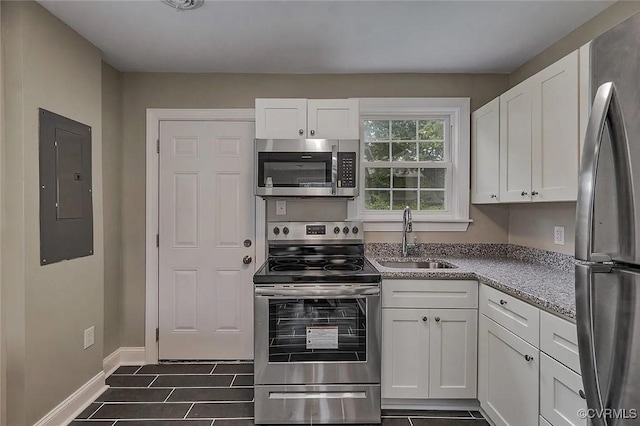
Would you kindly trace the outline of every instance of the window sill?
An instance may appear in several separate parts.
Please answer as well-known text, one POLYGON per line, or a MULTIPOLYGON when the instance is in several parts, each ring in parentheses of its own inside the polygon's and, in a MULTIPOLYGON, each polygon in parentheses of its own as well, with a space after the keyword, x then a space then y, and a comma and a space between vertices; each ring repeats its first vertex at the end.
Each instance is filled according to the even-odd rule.
MULTIPOLYGON (((467 231, 469 225, 474 220, 466 219, 446 219, 418 220, 414 219, 412 222, 413 232, 463 232, 467 231)), ((376 219, 369 219, 365 218, 360 220, 363 220, 364 231, 381 232, 386 232, 390 231, 397 232, 402 232, 402 220, 376 219)))

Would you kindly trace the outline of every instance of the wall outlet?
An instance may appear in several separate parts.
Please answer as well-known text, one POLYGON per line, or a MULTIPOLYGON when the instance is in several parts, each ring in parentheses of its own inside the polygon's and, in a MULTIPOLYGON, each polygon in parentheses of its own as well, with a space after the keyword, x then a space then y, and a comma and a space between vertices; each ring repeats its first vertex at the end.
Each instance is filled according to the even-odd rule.
POLYGON ((559 245, 565 245, 564 233, 565 229, 563 226, 555 226, 554 229, 554 244, 559 245))
POLYGON ((276 203, 276 215, 286 215, 286 200, 277 200, 276 203))
POLYGON ((86 349, 93 345, 95 342, 95 330, 94 326, 92 326, 84 330, 84 349, 86 349))

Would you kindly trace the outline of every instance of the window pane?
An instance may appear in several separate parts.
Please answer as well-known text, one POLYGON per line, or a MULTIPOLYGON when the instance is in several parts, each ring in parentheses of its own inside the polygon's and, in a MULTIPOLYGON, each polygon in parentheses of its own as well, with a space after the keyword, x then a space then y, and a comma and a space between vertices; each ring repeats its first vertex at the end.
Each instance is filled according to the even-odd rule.
POLYGON ((422 120, 418 122, 418 134, 420 140, 432 140, 440 141, 444 140, 444 120, 422 120))
POLYGON ((389 161, 389 143, 377 143, 365 142, 364 154, 366 161, 389 161))
POLYGON ((425 168, 421 169, 421 173, 420 188, 430 188, 445 189, 445 183, 446 169, 438 168, 425 168))
POLYGON ((445 210, 445 195, 444 191, 420 191, 420 210, 445 210))
POLYGON ((390 188, 390 178, 391 168, 365 168, 365 188, 390 188))
POLYGON ((389 140, 389 120, 364 120, 364 137, 365 141, 370 141, 389 140))
POLYGON ((444 161, 444 141, 438 142, 419 142, 419 161, 444 161))
POLYGON ((418 168, 393 168, 393 188, 418 188, 418 168))
POLYGON ((391 122, 391 132, 393 140, 416 140, 416 120, 403 120, 401 121, 395 120, 391 122))
POLYGON ((390 191, 386 190, 379 191, 375 190, 365 190, 365 209, 370 210, 390 210, 390 191))
POLYGON ((415 210, 417 209, 417 191, 397 191, 393 190, 393 210, 403 210, 407 206, 415 210))
POLYGON ((392 142, 392 161, 417 161, 416 148, 416 142, 392 142))

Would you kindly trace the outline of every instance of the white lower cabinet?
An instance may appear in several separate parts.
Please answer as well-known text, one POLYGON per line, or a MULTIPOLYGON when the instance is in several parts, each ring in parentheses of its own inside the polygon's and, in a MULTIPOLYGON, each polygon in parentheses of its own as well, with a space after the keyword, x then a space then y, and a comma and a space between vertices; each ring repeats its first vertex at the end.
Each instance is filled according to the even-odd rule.
POLYGON ((539 421, 539 350, 514 334, 481 314, 479 328, 479 381, 478 394, 481 406, 496 426, 537 426, 539 421))
POLYGON ((410 309, 384 308, 382 314, 382 397, 390 399, 410 399, 449 398, 454 399, 475 398, 477 394, 477 309, 410 309))
POLYGON ((540 369, 540 415, 544 417, 552 426, 587 426, 587 420, 579 417, 579 412, 587 408, 586 401, 580 396, 583 385, 581 376, 545 354, 541 352, 540 369))

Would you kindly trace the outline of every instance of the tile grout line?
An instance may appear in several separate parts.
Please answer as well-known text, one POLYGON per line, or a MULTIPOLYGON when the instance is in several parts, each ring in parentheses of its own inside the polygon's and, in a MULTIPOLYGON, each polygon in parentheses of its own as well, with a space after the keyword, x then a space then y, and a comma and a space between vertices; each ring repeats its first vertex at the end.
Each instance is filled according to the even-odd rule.
POLYGON ((152 384, 160 377, 160 375, 156 375, 154 379, 150 382, 148 386, 145 387, 147 388, 151 388, 152 384))
POLYGON ((236 378, 237 375, 234 375, 232 380, 229 386, 229 388, 233 387, 233 383, 235 382, 236 378))
POLYGON ((212 375, 215 370, 216 369, 218 364, 216 363, 214 363, 212 368, 210 372, 209 371, 209 375, 212 375))
POLYGON ((136 369, 136 371, 131 375, 134 375, 138 373, 143 367, 145 365, 141 365, 141 367, 140 365, 138 369, 136 369))
POLYGON ((191 411, 193 408, 195 404, 196 403, 192 403, 192 404, 189 409, 186 413, 184 417, 182 418, 186 420, 188 415, 191 411))
POLYGON ((174 392, 176 388, 173 388, 167 396, 165 400, 162 402, 167 403, 168 401, 168 400, 170 397, 174 392))
MULTIPOLYGON (((99 402, 100 406, 95 410, 86 418, 87 420, 91 418, 98 410, 104 406, 104 402, 99 402)), ((95 403, 95 402, 96 401, 92 402, 95 403)))
POLYGON ((410 425, 410 426, 414 426, 412 421, 411 418, 412 417, 407 416, 407 419, 410 425))

